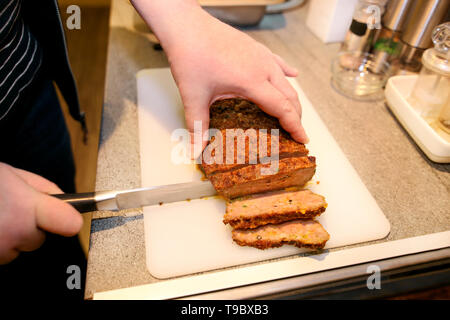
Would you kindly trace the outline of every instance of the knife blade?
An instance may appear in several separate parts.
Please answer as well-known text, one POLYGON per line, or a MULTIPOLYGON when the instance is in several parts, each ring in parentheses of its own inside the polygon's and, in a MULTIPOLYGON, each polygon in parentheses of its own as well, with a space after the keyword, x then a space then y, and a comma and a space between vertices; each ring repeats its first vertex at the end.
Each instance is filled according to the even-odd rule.
POLYGON ((194 181, 192 182, 182 183, 119 191, 108 191, 68 194, 54 194, 53 196, 70 204, 82 213, 97 211, 114 211, 166 203, 195 199, 216 195, 217 192, 209 181, 194 181))

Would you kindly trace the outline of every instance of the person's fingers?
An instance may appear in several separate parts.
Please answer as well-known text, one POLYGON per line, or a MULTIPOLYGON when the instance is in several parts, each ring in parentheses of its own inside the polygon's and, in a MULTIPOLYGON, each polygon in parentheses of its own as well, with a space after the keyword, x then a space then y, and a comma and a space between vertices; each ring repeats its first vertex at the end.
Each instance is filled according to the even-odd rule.
POLYGON ((288 98, 291 103, 295 108, 301 119, 302 112, 301 107, 301 105, 297 93, 282 73, 276 73, 272 75, 271 75, 268 81, 286 97, 288 98))
POLYGON ((295 108, 291 103, 289 99, 285 96, 268 81, 267 81, 252 90, 248 90, 247 94, 248 98, 257 104, 265 112, 279 119, 281 125, 285 130, 289 132, 294 139, 299 142, 304 143, 308 143, 308 138, 302 126, 300 117, 295 108))
POLYGON ((9 263, 11 262, 18 257, 20 252, 16 249, 12 248, 13 249, 10 249, 5 252, 0 252, 0 265, 4 265, 9 263))
POLYGON ((24 252, 33 251, 37 249, 44 243, 45 239, 45 234, 46 233, 41 230, 36 228, 33 232, 30 232, 23 236, 20 241, 21 242, 16 245, 16 250, 24 252))
POLYGON ((83 224, 83 220, 79 212, 70 205, 54 197, 40 193, 37 193, 35 200, 35 214, 37 227, 46 231, 64 236, 72 236, 77 234, 80 230, 83 224))
POLYGON ((275 61, 281 68, 286 76, 291 77, 296 77, 298 74, 298 70, 295 68, 288 65, 284 60, 284 59, 279 56, 279 55, 272 53, 275 61))
POLYGON ((29 185, 38 191, 49 194, 58 194, 63 192, 56 184, 36 174, 20 169, 16 168, 12 168, 17 175, 22 179, 29 185))
POLYGON ((207 141, 203 139, 204 136, 209 127, 209 100, 201 95, 196 96, 190 96, 183 99, 185 115, 186 126, 188 130, 191 137, 191 158, 195 159, 199 157, 207 143, 207 141))

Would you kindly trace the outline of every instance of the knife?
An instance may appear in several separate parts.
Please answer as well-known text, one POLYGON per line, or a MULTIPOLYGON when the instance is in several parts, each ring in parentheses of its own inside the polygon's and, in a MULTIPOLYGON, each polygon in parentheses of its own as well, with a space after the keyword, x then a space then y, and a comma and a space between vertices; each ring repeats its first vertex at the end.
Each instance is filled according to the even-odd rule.
POLYGON ((106 191, 70 194, 54 194, 51 195, 70 204, 74 207, 81 213, 96 211, 115 211, 153 205, 187 200, 216 195, 217 192, 209 181, 193 181, 195 182, 182 183, 119 191, 106 191))

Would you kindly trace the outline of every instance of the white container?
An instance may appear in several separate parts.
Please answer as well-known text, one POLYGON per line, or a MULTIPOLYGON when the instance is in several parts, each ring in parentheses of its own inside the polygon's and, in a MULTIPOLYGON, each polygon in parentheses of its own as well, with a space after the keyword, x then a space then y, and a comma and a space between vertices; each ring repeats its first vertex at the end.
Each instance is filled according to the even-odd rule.
POLYGON ((389 107, 408 133, 427 156, 431 160, 438 163, 450 163, 450 141, 445 139, 445 132, 439 131, 438 127, 434 128, 430 126, 426 120, 412 107, 407 98, 408 98, 418 77, 417 75, 410 75, 406 76, 395 76, 388 79, 385 91, 386 100, 389 107))
POLYGON ((306 24, 311 31, 320 39, 325 43, 341 42, 343 41, 352 21, 352 16, 358 0, 314 0, 309 2, 309 8, 306 21, 306 24))

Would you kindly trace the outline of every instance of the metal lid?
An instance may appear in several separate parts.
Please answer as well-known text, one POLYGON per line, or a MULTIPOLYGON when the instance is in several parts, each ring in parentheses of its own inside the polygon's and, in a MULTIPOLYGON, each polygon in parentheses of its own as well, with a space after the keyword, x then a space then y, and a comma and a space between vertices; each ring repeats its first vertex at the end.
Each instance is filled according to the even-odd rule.
POLYGON ((431 44, 431 35, 433 28, 437 26, 446 15, 450 5, 450 1, 446 0, 416 0, 413 4, 409 12, 402 37, 402 41, 403 41, 411 46, 418 48, 428 48, 431 44))
POLYGON ((414 0, 391 0, 387 5, 385 13, 382 19, 383 26, 391 30, 396 31, 401 31, 407 16, 407 14, 414 0))

